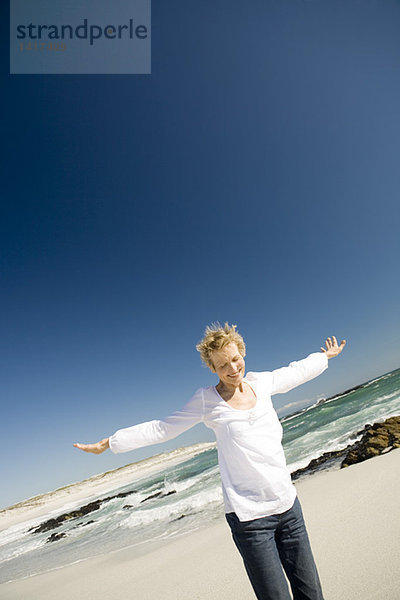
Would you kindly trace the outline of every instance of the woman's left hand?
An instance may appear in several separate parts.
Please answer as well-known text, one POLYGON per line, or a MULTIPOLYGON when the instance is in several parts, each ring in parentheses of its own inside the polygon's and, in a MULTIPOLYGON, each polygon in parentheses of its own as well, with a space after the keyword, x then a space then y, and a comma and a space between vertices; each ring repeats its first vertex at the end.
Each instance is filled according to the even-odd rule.
POLYGON ((342 340, 342 341, 339 347, 335 336, 331 336, 333 337, 328 337, 325 342, 326 348, 325 350, 322 346, 321 349, 327 355, 328 359, 336 356, 341 353, 341 352, 346 344, 346 340, 342 340))
POLYGON ((99 454, 103 452, 108 448, 110 447, 109 442, 109 438, 104 438, 104 439, 96 443, 92 444, 88 444, 74 443, 73 446, 86 452, 97 454, 99 454))

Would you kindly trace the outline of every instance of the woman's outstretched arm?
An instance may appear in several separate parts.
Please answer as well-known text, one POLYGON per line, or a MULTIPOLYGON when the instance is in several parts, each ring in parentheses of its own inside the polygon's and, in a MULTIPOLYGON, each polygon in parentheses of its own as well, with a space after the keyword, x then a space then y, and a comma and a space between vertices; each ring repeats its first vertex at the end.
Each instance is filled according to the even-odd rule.
POLYGON ((335 336, 327 338, 325 342, 326 348, 321 347, 321 352, 316 352, 311 354, 303 360, 291 362, 288 366, 277 369, 271 372, 272 377, 271 384, 271 395, 281 393, 285 393, 294 388, 320 375, 328 367, 328 359, 337 356, 344 348, 346 341, 343 339, 339 347, 335 336))
POLYGON ((77 448, 87 452, 99 454, 110 448, 113 453, 119 453, 128 451, 166 441, 174 438, 202 421, 204 416, 203 397, 203 390, 200 388, 186 405, 180 410, 161 420, 154 420, 142 423, 116 431, 113 435, 98 442, 93 444, 84 444, 78 443, 72 444, 77 448))

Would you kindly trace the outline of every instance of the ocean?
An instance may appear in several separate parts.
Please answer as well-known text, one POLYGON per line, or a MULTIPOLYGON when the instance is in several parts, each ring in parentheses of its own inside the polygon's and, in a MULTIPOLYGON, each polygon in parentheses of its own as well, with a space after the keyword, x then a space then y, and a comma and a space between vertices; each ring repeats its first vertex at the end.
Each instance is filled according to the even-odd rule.
MULTIPOLYGON (((18 510, 22 511, 34 505, 51 505, 52 499, 65 497, 65 504, 39 518, 22 521, 0 532, 0 583, 20 579, 131 546, 137 554, 144 553, 169 540, 223 519, 224 513, 216 449, 214 443, 204 443, 176 450, 153 457, 131 466, 78 483, 20 504, 18 510), (31 530, 48 520, 99 500, 94 510, 80 516, 71 516, 55 528, 35 533, 31 530), (95 491, 98 480, 110 481, 106 491, 95 491), (80 499, 73 500, 74 490, 80 490, 80 499), (49 542, 51 535, 56 541, 49 542)), ((328 451, 340 450, 360 438, 359 432, 367 425, 400 414, 400 368, 334 397, 319 402, 295 414, 281 419, 284 432, 283 442, 288 466, 291 472, 307 465, 310 461, 328 451)), ((0 513, 5 521, 14 510, 10 507, 0 513)))

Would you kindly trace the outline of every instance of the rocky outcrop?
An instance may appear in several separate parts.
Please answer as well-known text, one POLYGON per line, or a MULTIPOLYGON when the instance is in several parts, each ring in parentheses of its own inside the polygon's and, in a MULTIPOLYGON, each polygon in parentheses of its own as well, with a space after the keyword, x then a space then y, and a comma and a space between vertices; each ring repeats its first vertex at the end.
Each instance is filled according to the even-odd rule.
POLYGON ((308 475, 314 473, 323 469, 332 468, 340 464, 340 468, 346 467, 400 447, 400 416, 394 416, 381 423, 369 424, 362 430, 357 433, 357 437, 361 435, 361 439, 341 450, 332 452, 328 452, 313 460, 305 467, 292 473, 292 480, 295 480, 304 475, 308 475))
POLYGON ((351 446, 349 446, 344 449, 339 451, 327 452, 315 459, 311 460, 309 464, 305 467, 299 469, 291 473, 292 480, 294 481, 303 476, 308 475, 324 470, 334 468, 339 465, 341 459, 348 451, 351 446))
MULTIPOLYGON (((73 519, 80 518, 94 511, 97 511, 103 503, 116 498, 123 498, 135 492, 137 490, 129 490, 131 491, 121 493, 103 498, 87 504, 76 510, 66 513, 64 513, 55 518, 50 519, 44 522, 37 527, 33 527, 27 531, 37 533, 47 532, 60 526, 65 522, 73 519)), ((48 541, 54 541, 60 538, 55 538, 53 539, 48 538, 48 541)))
MULTIPOLYGON (((48 520, 35 527, 28 530, 29 532, 36 533, 43 533, 59 527, 67 521, 80 518, 92 512, 99 510, 102 504, 116 498, 123 498, 137 491, 138 490, 131 490, 126 492, 122 492, 117 494, 96 500, 83 506, 78 509, 62 514, 57 517, 48 520)), ((177 492, 174 490, 166 493, 161 492, 157 492, 145 498, 140 502, 145 502, 154 498, 163 498, 177 492)), ((65 537, 66 533, 54 533, 48 538, 47 542, 52 542, 65 537)), ((123 506, 124 509, 129 509, 133 506, 128 504, 123 506)), ((80 523, 76 526, 92 523, 94 521, 90 521, 87 523, 80 523)))
POLYGON ((376 423, 372 425, 367 425, 363 430, 361 440, 349 449, 341 465, 342 468, 360 462, 364 461, 370 458, 390 451, 396 448, 400 448, 400 416, 395 416, 388 419, 382 423, 376 423))
POLYGON ((58 527, 63 523, 70 520, 75 518, 79 518, 91 512, 95 511, 99 509, 102 502, 100 499, 83 506, 76 510, 61 515, 55 518, 50 519, 44 522, 39 527, 28 529, 34 533, 40 533, 45 532, 58 527))

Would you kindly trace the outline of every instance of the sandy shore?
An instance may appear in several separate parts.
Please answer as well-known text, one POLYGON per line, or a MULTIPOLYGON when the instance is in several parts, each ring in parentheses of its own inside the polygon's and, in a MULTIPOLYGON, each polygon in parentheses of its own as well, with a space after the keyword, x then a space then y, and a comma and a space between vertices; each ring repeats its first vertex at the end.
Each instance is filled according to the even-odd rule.
MULTIPOLYGON (((325 600, 398 600, 400 596, 400 519, 398 507, 400 492, 400 449, 339 471, 320 473, 296 484, 307 524, 324 591, 325 600)), ((237 550, 233 544, 228 527, 223 519, 219 524, 181 537, 143 556, 134 558, 132 550, 122 550, 42 575, 0 586, 0 597, 4 600, 70 600, 74 598, 89 600, 100 598, 104 600, 157 600, 255 600, 237 550)))

